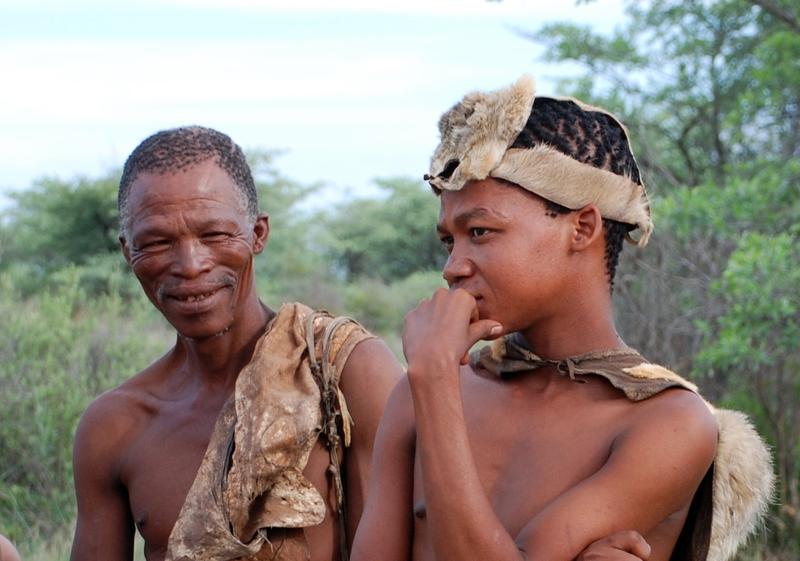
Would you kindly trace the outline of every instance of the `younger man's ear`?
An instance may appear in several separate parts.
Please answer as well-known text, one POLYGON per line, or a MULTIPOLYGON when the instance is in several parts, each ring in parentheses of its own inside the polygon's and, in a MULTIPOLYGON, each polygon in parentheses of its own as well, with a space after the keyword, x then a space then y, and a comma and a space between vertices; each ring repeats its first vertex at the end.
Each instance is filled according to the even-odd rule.
POLYGON ((253 238, 252 247, 254 255, 260 254, 264 249, 266 247, 269 234, 269 218, 267 213, 260 213, 257 217, 253 226, 253 238))
POLYGON ((593 245, 596 241, 602 237, 603 224, 601 215, 595 204, 590 204, 582 208, 573 212, 573 218, 572 222, 573 228, 571 243, 571 249, 575 251, 581 251, 593 245))

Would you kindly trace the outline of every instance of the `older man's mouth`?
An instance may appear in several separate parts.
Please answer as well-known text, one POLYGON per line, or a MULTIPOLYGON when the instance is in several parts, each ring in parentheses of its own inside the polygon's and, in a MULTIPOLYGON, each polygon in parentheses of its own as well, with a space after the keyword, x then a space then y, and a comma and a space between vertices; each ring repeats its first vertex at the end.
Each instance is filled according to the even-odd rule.
POLYGON ((172 298, 181 302, 195 302, 202 301, 210 297, 216 293, 220 288, 203 293, 199 294, 179 295, 169 296, 172 298))
POLYGON ((163 304, 181 313, 192 314, 203 313, 211 310, 218 304, 221 296, 225 289, 230 288, 228 285, 219 285, 214 287, 204 287, 190 290, 180 289, 168 291, 162 294, 161 300, 163 304))

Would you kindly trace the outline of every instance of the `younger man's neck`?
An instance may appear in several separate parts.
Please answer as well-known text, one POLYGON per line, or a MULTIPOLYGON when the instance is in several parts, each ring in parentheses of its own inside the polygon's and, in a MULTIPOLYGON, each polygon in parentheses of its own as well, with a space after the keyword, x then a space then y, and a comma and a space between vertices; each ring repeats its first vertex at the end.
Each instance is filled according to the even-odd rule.
POLYGON ((543 358, 555 360, 576 356, 594 351, 625 348, 625 343, 616 331, 610 297, 597 299, 579 298, 575 304, 520 331, 533 352, 543 358))

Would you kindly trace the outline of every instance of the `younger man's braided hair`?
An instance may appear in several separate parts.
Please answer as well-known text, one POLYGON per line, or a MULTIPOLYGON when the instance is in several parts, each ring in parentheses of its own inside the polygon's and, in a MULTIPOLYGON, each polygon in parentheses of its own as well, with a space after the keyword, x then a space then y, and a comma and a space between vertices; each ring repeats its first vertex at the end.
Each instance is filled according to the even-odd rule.
MULTIPOLYGON (((580 162, 620 175, 626 176, 636 183, 641 184, 640 172, 630 149, 625 130, 612 118, 603 112, 585 110, 571 100, 542 97, 535 99, 530 116, 524 128, 510 148, 529 148, 538 144, 545 144, 580 162)), ((604 218, 606 267, 612 291, 616 270, 626 234, 636 226, 604 218)), ((551 216, 568 213, 570 209, 550 201, 546 201, 548 211, 551 216)))

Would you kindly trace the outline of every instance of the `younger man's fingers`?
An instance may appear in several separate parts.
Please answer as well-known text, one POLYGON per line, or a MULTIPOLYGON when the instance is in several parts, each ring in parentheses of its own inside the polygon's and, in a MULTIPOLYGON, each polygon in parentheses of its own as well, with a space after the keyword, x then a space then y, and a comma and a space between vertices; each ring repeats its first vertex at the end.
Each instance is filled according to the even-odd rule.
POLYGON ((651 554, 651 547, 637 531, 621 531, 591 543, 574 561, 648 561, 651 554))
POLYGON ((502 332, 502 327, 497 321, 485 319, 472 322, 469 326, 469 336, 472 341, 476 342, 480 340, 495 338, 502 332))
POLYGON ((649 555, 646 557, 642 557, 634 553, 631 553, 624 550, 614 549, 613 550, 605 552, 597 557, 596 558, 591 556, 585 558, 580 556, 576 561, 648 561, 649 555))
POLYGON ((651 556, 651 547, 648 542, 644 539, 642 535, 635 531, 630 530, 618 532, 609 536, 609 543, 614 547, 630 553, 645 561, 651 556))

